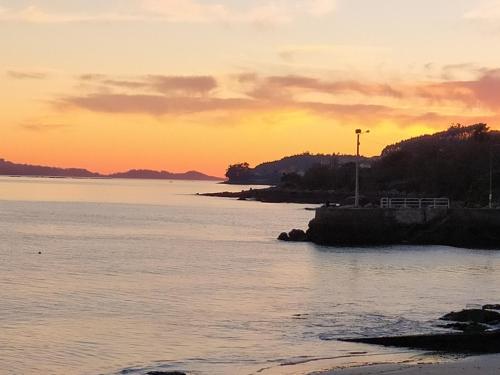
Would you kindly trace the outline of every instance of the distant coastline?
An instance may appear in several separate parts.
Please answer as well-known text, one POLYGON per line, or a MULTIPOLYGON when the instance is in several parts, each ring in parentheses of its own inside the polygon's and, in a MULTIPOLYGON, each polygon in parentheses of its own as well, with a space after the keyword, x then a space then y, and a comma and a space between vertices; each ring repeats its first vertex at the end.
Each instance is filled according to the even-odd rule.
POLYGON ((0 159, 0 176, 21 177, 34 177, 57 178, 86 178, 109 179, 140 179, 163 180, 188 180, 211 181, 223 181, 224 178, 207 175, 197 171, 189 171, 182 173, 174 173, 166 171, 159 171, 144 169, 134 169, 123 172, 108 174, 102 174, 89 171, 85 169, 77 168, 63 168, 26 164, 20 164, 0 159))

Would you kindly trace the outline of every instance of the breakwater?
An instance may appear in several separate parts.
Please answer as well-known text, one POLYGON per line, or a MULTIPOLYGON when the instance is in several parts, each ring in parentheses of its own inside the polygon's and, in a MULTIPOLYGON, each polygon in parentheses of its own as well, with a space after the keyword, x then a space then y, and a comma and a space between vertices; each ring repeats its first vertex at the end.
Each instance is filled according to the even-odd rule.
POLYGON ((386 208, 348 208, 322 207, 317 209, 315 217, 309 224, 309 228, 306 233, 307 240, 323 245, 342 246, 362 246, 400 244, 421 244, 444 245, 473 248, 491 248, 500 249, 500 210, 494 209, 422 208, 408 208, 404 209, 386 208))

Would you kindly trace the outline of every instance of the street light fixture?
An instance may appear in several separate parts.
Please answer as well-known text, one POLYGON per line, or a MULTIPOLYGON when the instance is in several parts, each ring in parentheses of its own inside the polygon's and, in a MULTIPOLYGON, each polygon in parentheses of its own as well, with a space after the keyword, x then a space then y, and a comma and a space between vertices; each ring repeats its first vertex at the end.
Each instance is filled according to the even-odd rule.
POLYGON ((489 166, 489 209, 492 209, 493 189, 493 153, 492 148, 490 145, 489 166))
POLYGON ((355 187, 355 208, 359 208, 359 175, 360 143, 360 135, 364 133, 366 134, 370 132, 370 130, 368 130, 364 131, 360 129, 355 129, 355 133, 357 137, 357 144, 356 161, 355 166, 356 166, 355 187))

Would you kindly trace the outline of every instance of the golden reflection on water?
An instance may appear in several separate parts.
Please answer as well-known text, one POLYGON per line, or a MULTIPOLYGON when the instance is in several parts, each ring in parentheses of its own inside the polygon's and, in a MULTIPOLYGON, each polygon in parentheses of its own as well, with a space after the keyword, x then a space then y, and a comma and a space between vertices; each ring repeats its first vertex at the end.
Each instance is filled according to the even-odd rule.
POLYGON ((313 213, 298 205, 278 205, 193 196, 197 192, 240 189, 211 183, 178 181, 79 180, 0 178, 0 368, 9 373, 91 374, 116 373, 126 369, 133 375, 156 369, 196 370, 204 374, 249 374, 268 367, 267 373, 296 373, 325 366, 323 358, 342 357, 331 361, 342 364, 365 359, 352 356, 351 352, 366 351, 368 355, 395 354, 390 350, 334 341, 339 337, 406 332, 424 332, 432 328, 432 320, 449 311, 473 303, 490 303, 500 287, 500 256, 495 252, 472 251, 439 247, 400 247, 380 249, 336 249, 277 242, 274 237, 281 231, 306 225, 313 213), (279 366, 284 363, 298 363, 293 366, 279 366))

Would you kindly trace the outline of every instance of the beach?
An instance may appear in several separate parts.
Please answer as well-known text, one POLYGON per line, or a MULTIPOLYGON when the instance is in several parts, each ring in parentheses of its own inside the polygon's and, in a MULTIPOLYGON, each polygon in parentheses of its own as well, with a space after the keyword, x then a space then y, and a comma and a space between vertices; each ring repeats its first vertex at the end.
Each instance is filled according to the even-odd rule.
POLYGON ((381 374, 400 375, 472 375, 476 374, 487 375, 495 375, 500 373, 500 355, 496 354, 494 355, 487 355, 470 357, 450 362, 427 364, 418 363, 414 364, 403 363, 399 364, 375 364, 358 367, 341 369, 337 369, 320 372, 315 372, 308 375, 377 375, 381 374))

